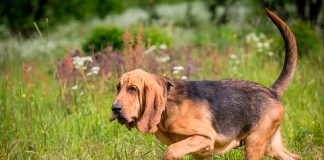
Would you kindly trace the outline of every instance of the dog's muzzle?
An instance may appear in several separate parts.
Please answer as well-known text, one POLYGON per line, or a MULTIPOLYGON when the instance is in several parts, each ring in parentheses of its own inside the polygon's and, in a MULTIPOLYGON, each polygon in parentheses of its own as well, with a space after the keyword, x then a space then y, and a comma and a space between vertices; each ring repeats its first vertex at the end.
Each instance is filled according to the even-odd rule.
POLYGON ((129 131, 130 130, 135 126, 135 120, 130 121, 130 122, 123 116, 122 115, 122 109, 121 105, 117 104, 113 104, 112 107, 112 114, 110 118, 110 122, 114 121, 114 120, 118 119, 118 122, 121 124, 125 124, 125 125, 129 131))

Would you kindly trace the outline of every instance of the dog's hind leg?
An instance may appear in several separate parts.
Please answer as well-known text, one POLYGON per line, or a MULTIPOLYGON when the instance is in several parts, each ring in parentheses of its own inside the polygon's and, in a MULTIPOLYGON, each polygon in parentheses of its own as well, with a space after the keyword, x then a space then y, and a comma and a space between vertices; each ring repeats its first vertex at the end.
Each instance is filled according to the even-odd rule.
POLYGON ((275 159, 280 160, 299 160, 300 158, 299 156, 289 152, 284 146, 282 142, 280 131, 279 129, 278 129, 273 136, 267 146, 266 153, 266 155, 275 159))
POLYGON ((268 144, 275 133, 281 124, 284 113, 284 109, 281 105, 277 103, 267 108, 267 111, 263 114, 261 119, 252 131, 245 139, 245 159, 248 160, 257 160, 262 159, 263 156, 266 150, 268 144))

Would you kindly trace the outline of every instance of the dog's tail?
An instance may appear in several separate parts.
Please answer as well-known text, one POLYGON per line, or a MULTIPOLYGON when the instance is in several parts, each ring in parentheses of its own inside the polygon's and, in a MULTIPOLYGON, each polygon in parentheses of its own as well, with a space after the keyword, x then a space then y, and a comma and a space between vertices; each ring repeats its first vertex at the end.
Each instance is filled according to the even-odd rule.
POLYGON ((296 66, 298 57, 296 41, 294 35, 285 22, 282 20, 275 14, 266 8, 267 9, 265 9, 268 15, 279 30, 284 40, 285 46, 285 59, 283 68, 278 79, 274 82, 270 88, 272 90, 277 93, 279 97, 283 96, 284 93, 288 87, 288 85, 292 79, 296 66))

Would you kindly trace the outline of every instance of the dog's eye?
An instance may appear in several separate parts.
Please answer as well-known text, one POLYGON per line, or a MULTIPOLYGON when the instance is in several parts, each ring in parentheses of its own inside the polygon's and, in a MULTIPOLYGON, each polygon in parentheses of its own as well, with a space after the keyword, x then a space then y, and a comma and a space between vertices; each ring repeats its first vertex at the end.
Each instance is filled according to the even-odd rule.
POLYGON ((116 86, 117 91, 119 92, 121 88, 121 86, 119 82, 116 86))
POLYGON ((129 86, 131 87, 127 87, 129 88, 127 89, 129 93, 133 93, 131 94, 137 93, 137 88, 133 86, 129 86))

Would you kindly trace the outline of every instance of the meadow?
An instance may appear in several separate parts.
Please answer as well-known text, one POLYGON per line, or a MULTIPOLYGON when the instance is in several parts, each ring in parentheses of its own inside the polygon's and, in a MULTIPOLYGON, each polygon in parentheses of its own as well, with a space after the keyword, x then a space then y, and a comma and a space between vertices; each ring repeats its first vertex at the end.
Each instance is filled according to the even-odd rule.
MULTIPOLYGON (((3 33, 0 43, 0 159, 159 159, 162 155, 165 148, 153 135, 142 135, 135 128, 130 131, 116 122, 109 122, 112 103, 116 94, 115 86, 120 75, 129 70, 139 67, 158 75, 191 80, 217 80, 225 78, 234 78, 254 81, 269 87, 279 75, 284 61, 283 49, 284 45, 277 30, 264 13, 259 18, 261 22, 250 24, 227 24, 215 27, 211 24, 205 23, 193 28, 189 28, 169 23, 157 23, 152 25, 171 38, 171 44, 146 45, 142 36, 124 36, 124 43, 132 41, 130 45, 126 45, 119 51, 108 50, 106 54, 121 55, 124 63, 112 62, 118 60, 110 57, 112 65, 106 68, 100 66, 99 73, 94 72, 94 75, 85 75, 90 68, 100 63, 95 60, 95 56, 90 54, 92 61, 86 62, 88 69, 84 70, 75 68, 76 63, 70 62, 66 64, 74 67, 75 77, 68 77, 64 80, 59 79, 60 65, 79 48, 93 27, 105 25, 124 25, 126 31, 135 26, 138 32, 145 31, 147 24, 141 22, 142 12, 135 10, 130 10, 121 15, 110 16, 103 20, 95 19, 85 22, 73 21, 50 30, 39 30, 30 39, 3 33), (134 17, 124 19, 130 15, 134 17)), ((311 53, 303 53, 299 58, 294 78, 282 99, 286 112, 281 129, 283 134, 284 142, 289 150, 300 155, 305 159, 316 159, 320 160, 324 158, 324 55, 323 36, 314 42, 318 47, 306 50, 311 53)), ((243 159, 243 146, 222 155, 214 155, 213 159, 243 159)), ((193 159, 189 155, 184 159, 193 159)), ((82 57, 87 55, 78 55, 82 57)))

